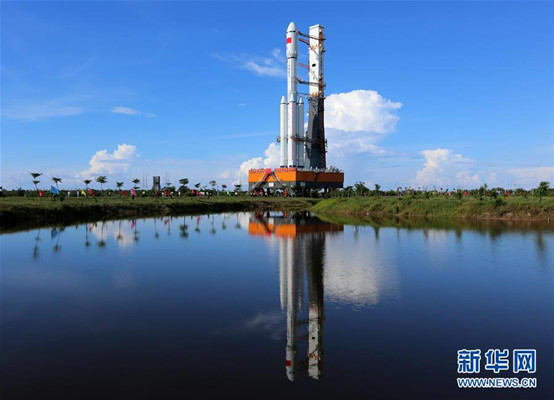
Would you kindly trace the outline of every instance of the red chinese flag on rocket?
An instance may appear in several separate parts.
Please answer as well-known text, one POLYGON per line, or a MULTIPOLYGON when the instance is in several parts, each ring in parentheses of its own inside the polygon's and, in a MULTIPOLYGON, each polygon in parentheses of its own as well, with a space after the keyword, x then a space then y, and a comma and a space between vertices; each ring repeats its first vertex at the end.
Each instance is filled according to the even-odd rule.
POLYGON ((291 37, 287 37, 286 42, 287 44, 291 43, 292 39, 291 37))

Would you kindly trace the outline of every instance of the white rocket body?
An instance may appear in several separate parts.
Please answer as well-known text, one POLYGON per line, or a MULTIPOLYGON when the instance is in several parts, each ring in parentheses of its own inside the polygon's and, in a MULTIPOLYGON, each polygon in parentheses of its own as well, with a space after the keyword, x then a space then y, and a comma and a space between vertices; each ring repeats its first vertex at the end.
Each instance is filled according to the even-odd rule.
POLYGON ((280 112, 280 143, 281 149, 280 147, 281 152, 280 157, 280 167, 288 167, 288 157, 287 153, 288 149, 287 128, 287 102, 284 95, 281 99, 280 112))
POLYGON ((288 100, 287 110, 288 116, 287 120, 288 130, 287 140, 288 152, 288 166, 292 167, 296 166, 296 148, 297 114, 297 104, 295 100, 295 96, 291 94, 288 100))
POLYGON ((283 107, 283 98, 281 101, 281 129, 280 133, 281 153, 281 166, 292 167, 304 166, 304 162, 303 135, 303 124, 304 105, 302 99, 298 100, 297 78, 298 38, 298 32, 295 23, 291 22, 287 28, 286 37, 287 77, 287 99, 286 107, 283 107))
POLYGON ((297 136, 299 140, 296 141, 297 154, 297 158, 296 167, 304 167, 304 138, 305 134, 304 125, 304 102, 301 96, 298 101, 297 122, 297 136))

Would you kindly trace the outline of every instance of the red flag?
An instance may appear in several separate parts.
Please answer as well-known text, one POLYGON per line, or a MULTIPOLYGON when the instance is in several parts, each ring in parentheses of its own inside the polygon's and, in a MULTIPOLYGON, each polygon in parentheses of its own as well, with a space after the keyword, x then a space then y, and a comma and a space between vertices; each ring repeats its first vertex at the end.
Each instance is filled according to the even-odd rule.
POLYGON ((41 189, 39 192, 39 197, 43 197, 43 193, 41 189))
POLYGON ((88 189, 88 193, 89 192, 91 196, 95 197, 95 196, 92 190, 90 189, 88 189))
POLYGON ((165 196, 169 196, 170 194, 167 188, 166 190, 165 188, 164 192, 165 196))
POLYGON ((122 193, 125 197, 127 194, 127 192, 126 191, 122 191, 122 193))

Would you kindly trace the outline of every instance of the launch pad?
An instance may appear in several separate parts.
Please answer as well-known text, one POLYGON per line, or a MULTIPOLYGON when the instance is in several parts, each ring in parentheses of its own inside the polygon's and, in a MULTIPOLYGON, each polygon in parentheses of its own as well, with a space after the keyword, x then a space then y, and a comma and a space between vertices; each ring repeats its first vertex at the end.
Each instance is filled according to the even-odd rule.
POLYGON ((249 171, 249 191, 262 189, 267 190, 281 190, 301 194, 310 190, 337 188, 342 188, 344 180, 344 173, 339 171, 335 171, 331 169, 322 171, 298 169, 294 167, 289 168, 261 169, 253 169, 249 171))
POLYGON ((280 107, 280 136, 276 139, 280 144, 280 168, 250 169, 248 181, 248 193, 254 193, 260 190, 282 190, 292 194, 306 194, 312 190, 343 188, 344 173, 335 167, 327 167, 326 161, 327 145, 324 126, 324 91, 325 85, 323 77, 324 29, 323 25, 314 25, 309 28, 309 34, 304 34, 297 30, 295 23, 291 22, 287 28, 286 37, 287 77, 287 97, 282 96, 280 107), (298 64, 298 44, 299 40, 307 45, 309 65, 298 64), (297 76, 298 65, 308 69, 308 80, 304 81, 297 76), (305 130, 304 119, 305 114, 303 97, 307 97, 308 105, 308 117, 307 130, 305 130), (308 85, 310 92, 306 95, 298 92, 298 83, 308 85))

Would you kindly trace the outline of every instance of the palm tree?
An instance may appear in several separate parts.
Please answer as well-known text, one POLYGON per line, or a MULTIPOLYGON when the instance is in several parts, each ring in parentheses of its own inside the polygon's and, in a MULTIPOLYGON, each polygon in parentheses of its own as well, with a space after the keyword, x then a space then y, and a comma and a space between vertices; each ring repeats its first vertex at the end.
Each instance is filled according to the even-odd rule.
POLYGON ((59 190, 58 186, 59 185, 57 184, 62 182, 62 179, 61 178, 53 177, 52 176, 52 181, 54 181, 57 189, 59 190))
POLYGON ((124 184, 124 182, 116 182, 116 186, 118 189, 120 193, 120 197, 122 196, 121 189, 124 184))
POLYGON ((140 179, 136 178, 131 181, 136 185, 133 188, 133 189, 138 190, 139 188, 138 184, 140 183, 140 179))
POLYGON ((86 179, 82 182, 84 182, 86 186, 86 190, 88 191, 88 186, 91 182, 91 181, 90 179, 86 179))
POLYGON ((217 183, 216 180, 212 180, 208 183, 212 186, 212 194, 214 194, 215 195, 217 191, 216 192, 216 187, 217 183))
POLYGON ((189 190, 188 189, 186 185, 190 182, 189 181, 187 178, 183 178, 178 180, 181 185, 180 190, 183 189, 185 191, 189 190))
POLYGON ((107 183, 107 177, 105 176, 97 176, 99 177, 95 178, 96 182, 100 183, 101 185, 101 191, 103 191, 103 184, 107 183))
POLYGON ((42 173, 38 173, 34 172, 31 174, 33 178, 33 184, 35 185, 35 189, 38 191, 37 185, 40 181, 37 180, 38 177, 42 175, 42 173))

